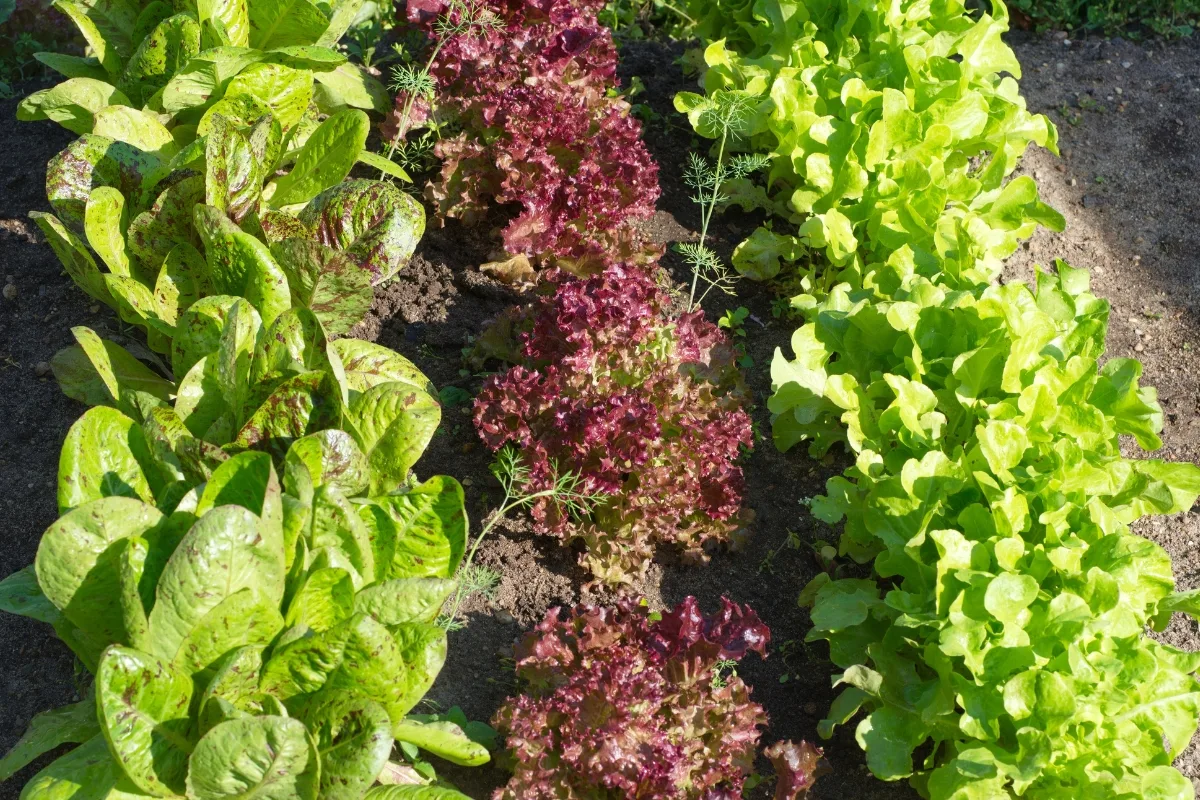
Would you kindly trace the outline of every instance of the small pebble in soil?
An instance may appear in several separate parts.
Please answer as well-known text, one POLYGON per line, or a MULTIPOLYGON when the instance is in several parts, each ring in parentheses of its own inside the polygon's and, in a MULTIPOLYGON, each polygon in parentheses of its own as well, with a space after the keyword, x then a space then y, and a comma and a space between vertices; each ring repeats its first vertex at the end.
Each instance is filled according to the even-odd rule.
POLYGON ((99 312, 100 308, 99 304, 95 304, 89 307, 89 313, 95 314, 99 312))
POLYGON ((1139 352, 1139 353, 1144 351, 1144 346, 1140 343, 1138 343, 1134 348, 1135 352, 1139 352))
POLYGON ((1144 244, 1145 240, 1144 236, 1138 235, 1133 240, 1135 245, 1139 245, 1144 244))
POLYGON ((511 613, 504 609, 500 609, 495 612, 495 618, 497 622, 505 625, 514 623, 515 619, 511 613))
POLYGON ((1077 186, 1077 181, 1075 178, 1071 178, 1070 180, 1069 178, 1068 184, 1073 187, 1077 186))
POLYGON ((43 361, 36 364, 34 370, 37 377, 42 378, 47 377, 51 372, 51 365, 47 362, 43 361))
POLYGON ((18 292, 16 285, 10 282, 5 284, 2 291, 4 298, 11 301, 16 299, 18 292))
POLYGON ((1132 65, 1133 64, 1129 61, 1121 61, 1121 66, 1126 69, 1129 69, 1132 65))

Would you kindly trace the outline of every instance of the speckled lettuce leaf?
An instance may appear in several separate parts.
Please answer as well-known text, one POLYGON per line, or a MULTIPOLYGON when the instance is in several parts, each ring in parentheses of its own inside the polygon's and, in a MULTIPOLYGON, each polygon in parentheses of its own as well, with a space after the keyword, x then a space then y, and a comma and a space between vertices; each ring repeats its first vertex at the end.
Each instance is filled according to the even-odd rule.
POLYGON ((265 244, 239 228, 219 209, 206 205, 196 205, 193 219, 203 241, 209 278, 216 292, 244 297, 251 302, 262 316, 264 324, 269 326, 278 315, 290 307, 291 300, 286 277, 274 260, 265 244))
POLYGON ((371 464, 371 494, 377 495, 389 493, 406 481, 409 471, 423 453, 436 430, 441 418, 441 407, 430 394, 407 383, 391 382, 373 386, 354 399, 346 411, 347 424, 371 464))
MULTIPOLYGON (((75 283, 89 296, 110 306, 114 306, 114 301, 108 292, 101 272, 91 253, 75 233, 69 229, 54 215, 35 211, 30 213, 30 217, 37 223, 65 270, 75 283)), ((82 217, 80 223, 80 233, 82 233, 82 217)))
POLYGON ((60 456, 58 472, 58 512, 63 513, 104 497, 125 497, 138 499, 149 504, 154 504, 154 492, 146 472, 153 470, 153 460, 141 427, 118 410, 105 406, 98 406, 89 410, 73 424, 66 437, 60 456))
POLYGON ((259 517, 241 506, 223 505, 204 513, 185 536, 164 569, 158 583, 156 601, 150 615, 151 646, 156 654, 170 662, 178 657, 182 646, 204 618, 227 598, 245 588, 277 604, 282 597, 284 581, 284 558, 281 536, 265 536, 271 529, 260 524, 259 517))
POLYGON ((157 92, 195 56, 200 53, 200 27, 193 17, 184 12, 169 17, 159 22, 148 36, 142 39, 121 73, 117 84, 135 103, 143 104, 157 92))
POLYGON ((163 515, 152 506, 130 497, 112 496, 94 501, 68 512, 43 534, 35 564, 39 583, 48 598, 72 624, 107 643, 128 641, 121 607, 113 600, 121 594, 121 563, 131 538, 157 539, 162 530, 163 515))
POLYGON ((402 493, 373 498, 372 504, 382 510, 393 524, 396 534, 377 539, 377 567, 380 579, 434 577, 452 578, 456 572, 465 550, 468 525, 463 488, 455 479, 445 476, 434 476, 425 482, 402 493))
POLYGON ((181 645, 174 659, 174 666, 192 676, 203 686, 213 673, 213 668, 230 652, 240 647, 269 644, 283 627, 278 601, 262 595, 253 589, 246 588, 229 595, 197 622, 181 645))
POLYGON ((373 299, 370 274, 346 255, 309 239, 290 238, 273 244, 270 249, 287 277, 293 305, 311 309, 328 332, 335 335, 345 334, 365 317, 373 299))
POLYGON ((101 660, 96 680, 99 715, 103 732, 111 752, 127 776, 144 792, 161 797, 183 794, 189 755, 194 747, 195 729, 188 712, 194 686, 189 676, 150 654, 126 647, 112 647, 107 650, 101 660))
POLYGON ((114 275, 130 276, 130 262, 125 245, 125 236, 128 224, 128 218, 125 198, 116 188, 105 186, 94 188, 85 204, 84 219, 84 230, 88 243, 114 275))
POLYGON ((311 236, 310 230, 293 215, 279 211, 267 210, 260 216, 260 223, 267 241, 271 246, 288 238, 304 239, 311 236))
POLYGON ((325 113, 331 113, 347 107, 383 113, 387 110, 391 101, 386 87, 376 78, 367 72, 359 65, 351 63, 344 63, 331 70, 313 73, 317 83, 314 93, 314 100, 319 108, 325 113))
POLYGON ((186 64, 184 68, 171 78, 162 91, 162 108, 169 113, 177 113, 188 109, 205 107, 221 97, 230 80, 247 66, 261 60, 266 56, 261 51, 245 47, 221 46, 204 50, 186 64))
POLYGON ((84 209, 93 189, 100 186, 112 186, 127 198, 139 198, 143 178, 154 170, 160 162, 156 156, 142 151, 126 143, 89 133, 74 141, 48 163, 46 182, 47 195, 55 211, 67 227, 78 233, 83 231, 84 209))
POLYGON ((192 436, 218 446, 229 444, 235 432, 235 422, 232 410, 226 404, 216 373, 216 357, 214 353, 203 358, 192 367, 179 383, 174 409, 192 436))
POLYGON ((261 195, 262 175, 260 164, 252 150, 247 136, 223 116, 216 114, 212 119, 206 140, 205 159, 205 203, 225 213, 236 223, 240 224, 247 214, 255 210, 261 195))
POLYGON ((173 371, 178 379, 187 374, 195 364, 218 349, 229 311, 240 298, 228 295, 216 295, 200 299, 181 315, 176 326, 176 335, 172 342, 171 358, 173 371))
POLYGON ((319 796, 324 800, 360 800, 387 762, 393 743, 390 720, 386 711, 374 700, 346 692, 328 692, 305 710, 304 721, 315 740, 321 763, 320 789, 319 796))
POLYGON ((72 2, 68 0, 57 0, 53 5, 76 24, 93 54, 108 74, 114 76, 119 74, 125 60, 130 57, 134 49, 132 35, 136 24, 137 10, 133 5, 122 0, 94 0, 88 4, 72 2))
POLYGON ((345 338, 333 342, 332 346, 342 362, 352 399, 361 393, 380 383, 396 382, 404 383, 423 390, 433 396, 437 395, 437 389, 418 367, 400 353, 378 344, 358 339, 345 338))
POLYGON ((316 800, 320 769, 319 758, 304 724, 298 720, 277 716, 262 716, 228 720, 213 727, 197 744, 190 758, 187 779, 188 797, 194 800, 236 800, 240 798, 257 798, 261 800, 316 800))
POLYGON ((232 413, 239 425, 254 406, 248 404, 252 393, 251 376, 256 351, 263 337, 264 329, 261 317, 249 302, 240 298, 229 308, 216 352, 209 357, 209 364, 225 405, 232 413))
POLYGON ((285 47, 273 48, 264 55, 265 60, 274 63, 279 63, 297 69, 304 69, 316 72, 324 72, 332 70, 343 64, 347 63, 347 57, 333 48, 313 45, 294 45, 285 47))
POLYGON ((146 796, 125 775, 109 751, 107 743, 102 735, 98 734, 85 743, 57 759, 32 778, 21 793, 27 800, 143 800, 146 796))
POLYGON ((408 623, 433 623, 446 600, 458 585, 453 579, 433 578, 405 578, 379 582, 361 590, 355 599, 356 610, 365 613, 386 626, 393 626, 408 623))
MULTIPOLYGON (((83 743, 98 735, 100 731, 96 716, 96 703, 90 693, 86 700, 37 714, 31 721, 25 733, 0 761, 0 781, 5 781, 22 768, 41 755, 67 743, 83 743)), ((388 736, 389 746, 391 739, 389 730, 388 736)))
POLYGON ((448 639, 445 629, 439 625, 413 622, 394 625, 389 628, 400 647, 401 656, 407 668, 405 676, 406 690, 402 703, 412 709, 418 705, 432 686, 445 663, 448 652, 448 639))
POLYGON ((93 132, 131 145, 156 157, 163 163, 169 162, 178 152, 179 147, 172 135, 156 116, 148 112, 122 105, 113 105, 96 112, 93 132))
POLYGON ((0 580, 0 611, 37 620, 52 625, 62 619, 62 615, 44 594, 37 582, 35 567, 30 565, 0 580))
POLYGON ((385 708, 393 725, 404 717, 399 703, 403 695, 402 680, 405 668, 396 642, 385 627, 366 614, 357 615, 317 635, 292 641, 275 648, 271 657, 264 666, 260 686, 263 691, 284 700, 290 712, 303 717, 306 707, 324 700, 333 693, 348 692, 373 700, 385 708))
POLYGON ((359 153, 365 145, 370 126, 369 120, 365 113, 356 109, 346 109, 330 116, 311 134, 298 153, 291 171, 276 182, 276 189, 270 200, 273 206, 278 207, 307 202, 323 191, 342 182, 353 167, 359 153))
POLYGON ((486 747, 470 739, 459 726, 449 721, 428 722, 424 723, 409 718, 393 726, 393 733, 397 741, 407 742, 453 763, 465 766, 480 766, 491 759, 486 747))
POLYGON ((212 294, 206 280, 207 266, 202 255, 190 243, 180 242, 168 253, 159 270, 153 289, 155 300, 161 316, 167 324, 176 325, 181 315, 203 296, 212 294))
POLYGON ((312 311, 302 307, 289 309, 281 314, 260 339, 254 355, 253 366, 250 376, 250 407, 257 408, 284 381, 306 372, 319 371, 329 372, 339 386, 344 382, 340 361, 330 347, 325 331, 312 311))
POLYGON ((302 498, 310 496, 313 490, 325 484, 331 484, 349 498, 366 491, 369 481, 369 467, 366 457, 351 436, 343 430, 331 429, 312 434, 296 440, 289 449, 284 460, 283 475, 284 484, 291 495, 302 498))
POLYGON ((312 569, 289 602, 285 622, 285 627, 303 626, 317 632, 322 632, 347 619, 354 614, 354 584, 348 572, 337 568, 312 569))
POLYGON ((370 538, 370 529, 359 516, 355 508, 337 488, 329 483, 315 488, 311 501, 311 512, 308 519, 307 544, 314 551, 325 551, 338 556, 338 563, 349 566, 364 581, 369 583, 375 579, 374 552, 370 538))
POLYGON ((127 351, 114 343, 102 339, 88 328, 80 326, 71 330, 78 344, 59 351, 49 363, 61 389, 67 396, 93 406, 105 405, 114 407, 135 418, 140 418, 143 409, 150 405, 144 395, 165 402, 174 390, 174 385, 151 370, 127 351))
POLYGON ((303 373, 282 383, 254 413, 238 434, 235 444, 239 447, 262 450, 279 459, 283 459, 288 449, 296 439, 321 430, 340 426, 343 406, 340 387, 327 371, 303 373))
POLYGON ((90 77, 73 77, 52 87, 35 92, 22 100, 17 109, 16 116, 19 121, 35 121, 49 119, 77 134, 92 132, 96 112, 113 105, 126 106, 131 102, 127 96, 109 83, 90 77))
POLYGON ((34 54, 34 59, 67 78, 88 78, 108 83, 109 76, 100 65, 98 60, 93 57, 84 57, 58 53, 40 52, 34 54))
POLYGON ((249 46, 249 21, 247 0, 197 0, 196 5, 199 20, 203 24, 218 25, 227 45, 241 47, 249 46))
POLYGON ((313 91, 313 73, 307 70, 289 67, 282 64, 260 62, 249 66, 233 78, 226 88, 225 97, 250 96, 261 102, 278 122, 283 130, 289 130, 299 122, 309 107, 313 91))
POLYGON ((267 50, 299 45, 315 45, 329 26, 329 20, 317 6, 308 0, 255 0, 250 4, 249 15, 250 28, 249 43, 251 47, 267 50))
POLYGON ((132 277, 110 274, 104 274, 105 285, 113 299, 118 315, 124 322, 143 328, 147 335, 147 342, 152 349, 161 353, 169 352, 174 333, 174 327, 165 321, 159 313, 157 301, 153 292, 147 285, 132 277))
POLYGON ((444 787, 427 785, 381 785, 373 788, 365 794, 363 800, 470 800, 468 796, 454 789, 444 787))
POLYGON ((371 274, 371 281, 374 286, 391 277, 407 263, 424 232, 425 220, 423 206, 390 183, 364 180, 351 180, 334 187, 313 198, 300 213, 299 218, 315 234, 317 241, 329 247, 345 252, 371 274))
POLYGON ((179 180, 160 192, 150 209, 136 216, 130 224, 128 234, 130 249, 146 269, 153 272, 160 267, 172 249, 183 242, 198 248, 201 241, 193 226, 193 208, 205 198, 205 180, 203 176, 193 175, 179 180))

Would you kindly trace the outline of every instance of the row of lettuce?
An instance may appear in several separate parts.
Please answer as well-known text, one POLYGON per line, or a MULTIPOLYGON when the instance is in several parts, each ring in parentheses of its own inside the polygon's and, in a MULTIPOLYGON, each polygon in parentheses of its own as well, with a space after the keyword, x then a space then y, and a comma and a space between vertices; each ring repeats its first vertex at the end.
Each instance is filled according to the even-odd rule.
MULTIPOLYGON (((0 765, 0 780, 64 743, 79 744, 29 781, 21 798, 242 797, 445 800, 464 796, 437 779, 425 753, 468 767, 489 761, 490 733, 460 715, 413 714, 440 671, 460 600, 459 569, 472 552, 462 487, 448 476, 417 482, 412 470, 441 421, 436 390, 411 362, 381 346, 342 337, 368 312, 374 289, 406 265, 425 228, 423 207, 391 182, 347 178, 357 163, 405 181, 403 168, 368 149, 369 113, 391 102, 378 81, 335 48, 362 3, 250 2, 180 4, 60 1, 57 6, 81 29, 89 55, 39 54, 67 79, 23 101, 19 118, 54 120, 80 136, 49 163, 46 189, 54 214, 32 214, 72 280, 146 337, 132 352, 83 327, 51 364, 64 393, 93 407, 71 428, 59 459, 58 520, 42 537, 35 565, 0 582, 0 609, 50 623, 94 678, 82 702, 40 715, 0 765)), ((742 531, 740 451, 751 443, 744 388, 726 337, 697 311, 672 316, 672 299, 655 279, 657 252, 636 230, 658 199, 657 171, 625 102, 615 95, 615 49, 594 2, 553 2, 548 7, 501 3, 410 3, 409 24, 427 35, 429 89, 398 96, 390 152, 433 129, 442 170, 426 190, 441 218, 481 216, 491 204, 520 204, 502 237, 508 254, 550 269, 534 304, 506 315, 480 351, 513 364, 483 387, 474 416, 487 445, 514 453, 539 532, 583 544, 582 564, 599 582, 623 586, 643 572, 658 543, 678 544, 697 562, 742 531), (581 511, 552 490, 567 474, 594 503, 581 511)), ((496 798, 591 796, 594 791, 656 797, 741 796, 767 717, 731 668, 749 649, 763 654, 770 635, 752 611, 729 602, 708 616, 690 598, 663 616, 635 604, 551 612, 518 648, 517 671, 526 693, 506 703, 494 722, 507 739, 513 778, 496 798), (635 753, 611 746, 614 738, 641 742, 635 753)), ((783 800, 803 796, 821 765, 818 749, 783 741, 768 749, 783 800)))
POLYGON ((962 2, 698 0, 688 6, 704 39, 703 94, 683 93, 675 101, 704 136, 706 116, 732 103, 743 108, 732 149, 770 157, 766 186, 745 181, 727 187, 729 202, 762 212, 766 221, 732 254, 735 268, 747 278, 776 281, 804 322, 772 364, 774 440, 783 451, 803 444, 818 458, 840 443, 855 459, 810 505, 815 518, 842 526, 840 554, 874 569, 869 579, 820 575, 803 589, 800 602, 811 607, 811 640, 827 640, 840 692, 822 724, 823 736, 857 718, 856 738, 877 778, 909 781, 925 798, 1194 798, 1193 783, 1171 766, 1195 733, 1200 712, 1199 657, 1146 636, 1148 624, 1162 630, 1174 611, 1200 613, 1195 592, 1176 593, 1170 559, 1160 546, 1130 532, 1130 525, 1148 515, 1187 512, 1200 494, 1200 469, 1191 464, 1122 456, 1122 435, 1147 451, 1161 447, 1162 414, 1153 389, 1139 386, 1139 362, 1103 356, 1110 305, 1089 292, 1088 274, 1060 262, 1033 285, 996 283, 1005 258, 1040 225, 1061 231, 1063 218, 1040 201, 1031 177, 1009 178, 1030 143, 1057 151, 1053 124, 1028 112, 1016 86, 1021 67, 1001 36, 1007 29, 1007 10, 996 0, 987 14, 967 13, 962 2))
MULTIPOLYGON (((490 450, 517 453, 536 531, 581 546, 579 562, 595 583, 625 588, 644 576, 658 546, 672 546, 693 562, 706 562, 715 546, 738 542, 749 519, 741 507, 743 480, 737 459, 752 443, 746 391, 727 337, 696 308, 681 314, 660 277, 659 249, 637 227, 653 213, 659 194, 658 168, 641 139, 641 126, 618 91, 612 33, 598 22, 601 0, 553 0, 543 3, 490 2, 481 6, 410 0, 406 18, 434 41, 426 91, 401 91, 386 131, 410 149, 428 140, 441 168, 425 189, 440 218, 479 222, 498 204, 515 208, 500 231, 509 273, 539 271, 533 302, 502 315, 476 343, 473 359, 497 359, 509 366, 486 380, 474 403, 475 427, 490 450), (551 490, 568 473, 589 503, 582 510, 551 490)), ((740 797, 753 773, 766 714, 733 668, 749 650, 765 655, 770 634, 752 610, 728 601, 708 616, 691 597, 661 616, 636 603, 551 611, 515 650, 516 670, 525 692, 503 705, 493 722, 507 741, 512 778, 494 800, 606 797, 691 798, 740 797)), ((763 750, 775 771, 777 799, 803 798, 824 766, 818 748, 782 740, 763 750)))
POLYGON ((340 336, 365 316, 376 285, 403 268, 424 230, 424 209, 390 182, 346 180, 356 162, 382 166, 366 148, 370 110, 386 100, 382 87, 333 48, 361 4, 273 3, 136 4, 122 0, 84 5, 64 0, 56 5, 79 26, 91 55, 41 55, 66 80, 23 101, 21 118, 56 120, 80 136, 48 165, 47 192, 54 214, 32 214, 75 284, 146 335, 138 356, 86 328, 73 329, 77 344, 55 355, 51 367, 65 393, 92 406, 71 428, 60 454, 57 521, 43 534, 34 565, 0 582, 0 608, 49 623, 93 676, 82 702, 39 715, 0 766, 0 779, 65 743, 78 743, 27 782, 21 798, 246 797, 444 800, 466 796, 438 784, 422 751, 465 765, 485 764, 489 751, 446 716, 413 714, 445 663, 448 639, 438 613, 453 591, 468 535, 463 490, 452 478, 437 476, 417 484, 410 473, 440 423, 436 391, 413 364, 386 348, 340 336))

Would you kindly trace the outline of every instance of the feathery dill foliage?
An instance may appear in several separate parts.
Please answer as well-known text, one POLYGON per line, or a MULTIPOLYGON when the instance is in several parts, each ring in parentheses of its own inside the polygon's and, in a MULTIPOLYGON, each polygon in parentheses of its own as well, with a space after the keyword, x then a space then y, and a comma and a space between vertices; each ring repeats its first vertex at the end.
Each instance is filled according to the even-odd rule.
POLYGON ((494 570, 474 564, 474 559, 479 547, 489 533, 508 513, 521 508, 528 508, 541 501, 553 502, 572 518, 584 518, 603 496, 590 490, 580 475, 567 471, 559 471, 557 463, 550 464, 551 480, 540 488, 533 487, 530 468, 523 460, 520 452, 515 447, 507 446, 499 450, 491 466, 491 471, 504 490, 504 497, 500 505, 477 534, 457 574, 459 585, 448 605, 449 610, 439 617, 438 624, 448 630, 457 630, 465 627, 465 623, 459 616, 462 604, 475 593, 490 596, 497 588, 502 576, 494 570))
POLYGON ((709 226, 714 212, 728 203, 732 197, 724 190, 729 181, 745 179, 769 166, 772 158, 764 153, 742 153, 729 157, 730 146, 744 136, 746 126, 754 111, 753 98, 737 94, 725 94, 705 108, 698 123, 708 131, 716 132, 715 159, 711 160, 690 151, 684 174, 685 183, 693 192, 691 199, 700 208, 701 220, 700 236, 697 242, 678 243, 675 248, 684 258, 693 275, 689 300, 690 309, 699 305, 712 289, 731 295, 736 277, 722 259, 706 242, 709 226), (701 283, 707 285, 699 299, 695 296, 701 283))

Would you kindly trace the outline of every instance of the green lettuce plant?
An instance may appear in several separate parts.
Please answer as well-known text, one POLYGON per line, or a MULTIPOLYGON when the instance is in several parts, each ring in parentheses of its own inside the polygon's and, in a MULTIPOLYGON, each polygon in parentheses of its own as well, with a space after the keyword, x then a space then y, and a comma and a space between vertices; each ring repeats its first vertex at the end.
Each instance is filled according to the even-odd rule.
POLYGON ((330 3, 301 0, 234 0, 165 2, 124 0, 58 0, 53 4, 78 27, 89 49, 86 57, 54 53, 37 53, 38 60, 68 79, 23 100, 17 115, 23 120, 52 119, 78 134, 94 133, 123 141, 153 133, 167 152, 183 146, 205 133, 216 113, 248 123, 268 113, 277 119, 290 146, 297 146, 316 123, 316 114, 330 114, 346 108, 385 111, 389 99, 383 86, 365 70, 351 63, 334 48, 362 7, 362 0, 340 0, 330 3))
POLYGON ((437 430, 441 411, 431 384, 405 357, 377 345, 349 338, 330 343, 312 312, 287 310, 270 326, 264 326, 248 300, 217 296, 199 302, 187 317, 189 335, 175 341, 174 358, 185 377, 176 385, 157 376, 125 350, 82 327, 74 330, 78 344, 57 354, 51 366, 68 396, 96 405, 72 427, 59 476, 78 475, 59 489, 59 507, 65 511, 93 498, 116 478, 124 493, 169 507, 233 454, 256 449, 282 459, 296 439, 328 429, 347 434, 369 463, 371 491, 385 494, 409 482, 409 472, 437 430), (105 485, 96 488, 83 478, 100 457, 110 462, 105 485))
POLYGON ((997 275, 1002 261, 1040 224, 1061 231, 1063 218, 1038 199, 1036 185, 1027 177, 1005 183, 1030 143, 1057 150, 1055 129, 1044 116, 1029 114, 1018 89, 1019 61, 1001 38, 1009 20, 1003 2, 993 1, 991 14, 969 14, 961 0, 933 3, 910 0, 808 0, 800 4, 772 0, 695 0, 688 6, 705 46, 702 82, 706 94, 680 93, 675 102, 701 136, 723 139, 714 112, 735 103, 755 107, 726 149, 770 156, 765 186, 743 177, 725 184, 726 203, 764 210, 774 218, 736 248, 732 263, 741 274, 758 280, 775 277, 787 262, 811 262, 811 253, 821 253, 834 270, 819 264, 802 275, 806 286, 825 289, 843 279, 854 283, 904 245, 911 249, 922 273, 988 280, 997 275))
POLYGON ((288 159, 277 119, 265 115, 245 129, 217 114, 207 135, 166 163, 150 151, 97 134, 85 134, 50 161, 46 189, 55 214, 31 212, 73 280, 90 296, 113 307, 125 322, 142 328, 153 351, 168 353, 178 327, 194 302, 214 296, 244 296, 268 325, 289 308, 310 308, 330 333, 344 334, 366 314, 372 298, 371 286, 393 276, 409 259, 424 229, 424 212, 419 203, 387 182, 344 180, 355 162, 354 149, 366 141, 368 122, 363 113, 352 109, 336 113, 316 128, 292 159, 290 172, 275 178, 276 166, 288 159))
POLYGON ((1186 512, 1200 493, 1200 470, 1194 465, 1122 457, 1119 438, 1128 435, 1145 449, 1159 448, 1162 417, 1154 389, 1139 387, 1139 362, 1103 356, 1109 305, 1088 292, 1088 275, 1059 261, 1056 275, 1039 274, 1035 293, 1020 283, 953 291, 920 275, 912 250, 902 247, 865 287, 836 286, 793 337, 794 360, 777 353, 772 369, 776 443, 784 450, 806 440, 815 455, 842 441, 855 457, 854 465, 811 502, 812 514, 831 524, 844 523, 840 551, 861 563, 874 563, 875 579, 832 579, 823 573, 803 591, 802 601, 813 606, 811 640, 827 640, 842 690, 821 726, 823 736, 865 711, 855 730, 873 774, 888 781, 906 778, 926 797, 941 800, 991 797, 1192 798, 1192 784, 1169 765, 1192 738, 1200 711, 1199 656, 1156 642, 1143 634, 1146 624, 1164 625, 1173 610, 1198 612, 1195 593, 1176 594, 1169 557, 1158 545, 1130 533, 1128 525, 1144 515, 1186 512))
POLYGON ((468 530, 461 487, 451 478, 437 477, 387 495, 366 496, 373 481, 371 458, 343 431, 329 430, 296 439, 282 459, 282 482, 268 453, 246 452, 230 457, 168 510, 138 498, 132 468, 171 461, 113 409, 97 407, 77 423, 64 449, 59 494, 79 499, 43 536, 35 564, 0 583, 2 608, 50 623, 96 677, 88 700, 36 718, 29 732, 0 763, 0 777, 7 777, 38 755, 69 741, 82 744, 35 776, 21 795, 29 800, 82 796, 112 798, 187 796, 195 800, 241 797, 315 798, 464 798, 462 794, 434 786, 409 765, 391 760, 394 743, 406 743, 465 766, 485 763, 489 753, 451 722, 410 715, 440 671, 446 656, 446 633, 434 620, 453 589, 468 530), (142 451, 131 458, 109 446, 95 448, 90 463, 79 463, 77 435, 103 427, 142 451), (375 783, 410 784, 402 789, 370 790, 375 783), (93 499, 77 496, 81 486, 91 486, 93 499))

